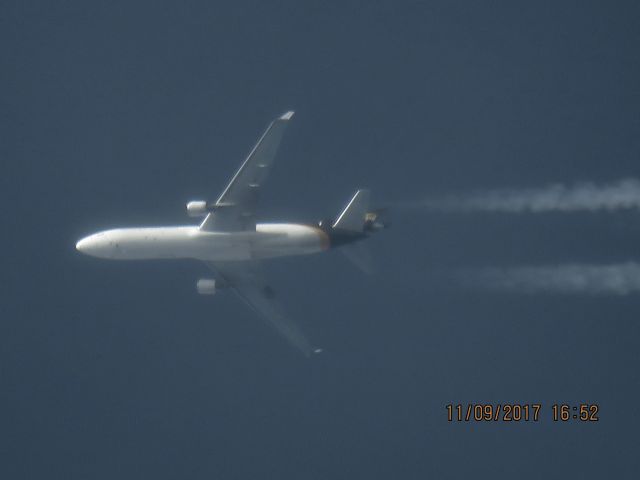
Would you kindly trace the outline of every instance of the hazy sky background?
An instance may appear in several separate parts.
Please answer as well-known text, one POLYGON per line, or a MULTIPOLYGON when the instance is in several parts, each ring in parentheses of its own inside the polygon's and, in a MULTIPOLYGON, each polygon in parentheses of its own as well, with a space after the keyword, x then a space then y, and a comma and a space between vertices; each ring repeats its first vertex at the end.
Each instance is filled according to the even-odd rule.
POLYGON ((265 218, 311 221, 336 214, 357 187, 369 186, 379 204, 482 189, 535 188, 558 182, 609 183, 640 176, 640 10, 635 2, 512 2, 437 1, 429 2, 75 2, 5 1, 0 6, 0 197, 4 219, 0 335, 0 476, 4 478, 125 479, 284 478, 635 478, 638 472, 640 295, 511 294, 461 287, 447 279, 458 269, 575 264, 618 264, 640 260, 640 218, 637 211, 522 214, 395 211, 393 228, 370 241, 378 263, 376 276, 365 277, 336 253, 270 262, 269 273, 288 310, 327 353, 307 362, 230 295, 198 297, 194 282, 209 272, 197 262, 109 262, 80 255, 73 249, 78 238, 99 229, 144 224, 187 224, 184 206, 187 200, 216 197, 273 116, 296 109, 263 199, 265 218), (545 405, 538 423, 447 423, 445 404, 470 402, 540 402, 545 405), (552 423, 552 403, 600 403, 600 422, 593 424, 552 423))

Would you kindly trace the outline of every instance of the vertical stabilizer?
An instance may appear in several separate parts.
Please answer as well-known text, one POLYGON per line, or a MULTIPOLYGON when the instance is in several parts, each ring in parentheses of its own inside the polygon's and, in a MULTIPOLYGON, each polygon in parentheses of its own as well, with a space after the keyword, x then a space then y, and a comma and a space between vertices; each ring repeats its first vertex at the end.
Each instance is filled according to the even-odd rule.
POLYGON ((362 189, 357 191, 350 201, 338 217, 333 226, 334 229, 340 229, 355 232, 363 232, 365 223, 365 218, 369 205, 370 191, 366 189, 362 189))

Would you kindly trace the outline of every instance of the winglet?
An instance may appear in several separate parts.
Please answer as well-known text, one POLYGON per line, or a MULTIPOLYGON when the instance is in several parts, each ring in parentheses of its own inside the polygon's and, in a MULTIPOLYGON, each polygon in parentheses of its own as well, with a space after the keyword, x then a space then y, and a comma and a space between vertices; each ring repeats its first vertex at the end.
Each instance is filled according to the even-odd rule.
POLYGON ((292 111, 288 111, 280 117, 279 116, 279 120, 290 120, 294 114, 296 112, 292 111))

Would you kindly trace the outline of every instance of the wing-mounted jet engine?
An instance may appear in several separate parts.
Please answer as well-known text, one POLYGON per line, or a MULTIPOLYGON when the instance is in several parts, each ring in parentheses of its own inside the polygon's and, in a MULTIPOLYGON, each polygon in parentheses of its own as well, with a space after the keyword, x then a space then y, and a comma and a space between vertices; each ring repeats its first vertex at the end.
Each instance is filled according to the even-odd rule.
POLYGON ((212 279, 199 279, 196 285, 198 293, 202 295, 213 295, 217 292, 216 285, 216 280, 212 279))
POLYGON ((224 279, 218 280, 205 278, 197 280, 196 286, 198 293, 202 295, 212 295, 216 294, 218 290, 224 289, 229 287, 229 285, 224 279))
POLYGON ((191 201, 186 204, 187 213, 189 217, 204 217, 213 210, 213 206, 208 203, 209 202, 203 201, 191 201))

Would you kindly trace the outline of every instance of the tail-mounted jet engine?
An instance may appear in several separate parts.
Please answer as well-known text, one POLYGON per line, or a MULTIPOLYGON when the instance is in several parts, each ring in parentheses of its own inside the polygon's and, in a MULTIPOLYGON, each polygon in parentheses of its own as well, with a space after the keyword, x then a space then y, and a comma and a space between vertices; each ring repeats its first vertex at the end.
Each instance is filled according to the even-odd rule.
MULTIPOLYGON (((381 208, 365 213, 364 222, 362 229, 365 232, 376 232, 390 227, 391 225, 387 211, 385 208, 381 208)), ((324 219, 318 222, 318 227, 324 231, 329 232, 333 229, 334 220, 330 219, 324 219)))
POLYGON ((388 218, 387 210, 382 208, 366 213, 365 216, 365 221, 363 229, 366 231, 372 232, 382 230, 390 227, 391 224, 388 218))
POLYGON ((189 201, 186 206, 187 214, 191 217, 198 217, 205 216, 214 209, 205 201, 189 201))
POLYGON ((198 293, 202 295, 214 295, 216 292, 216 281, 213 279, 199 279, 196 285, 198 293))

